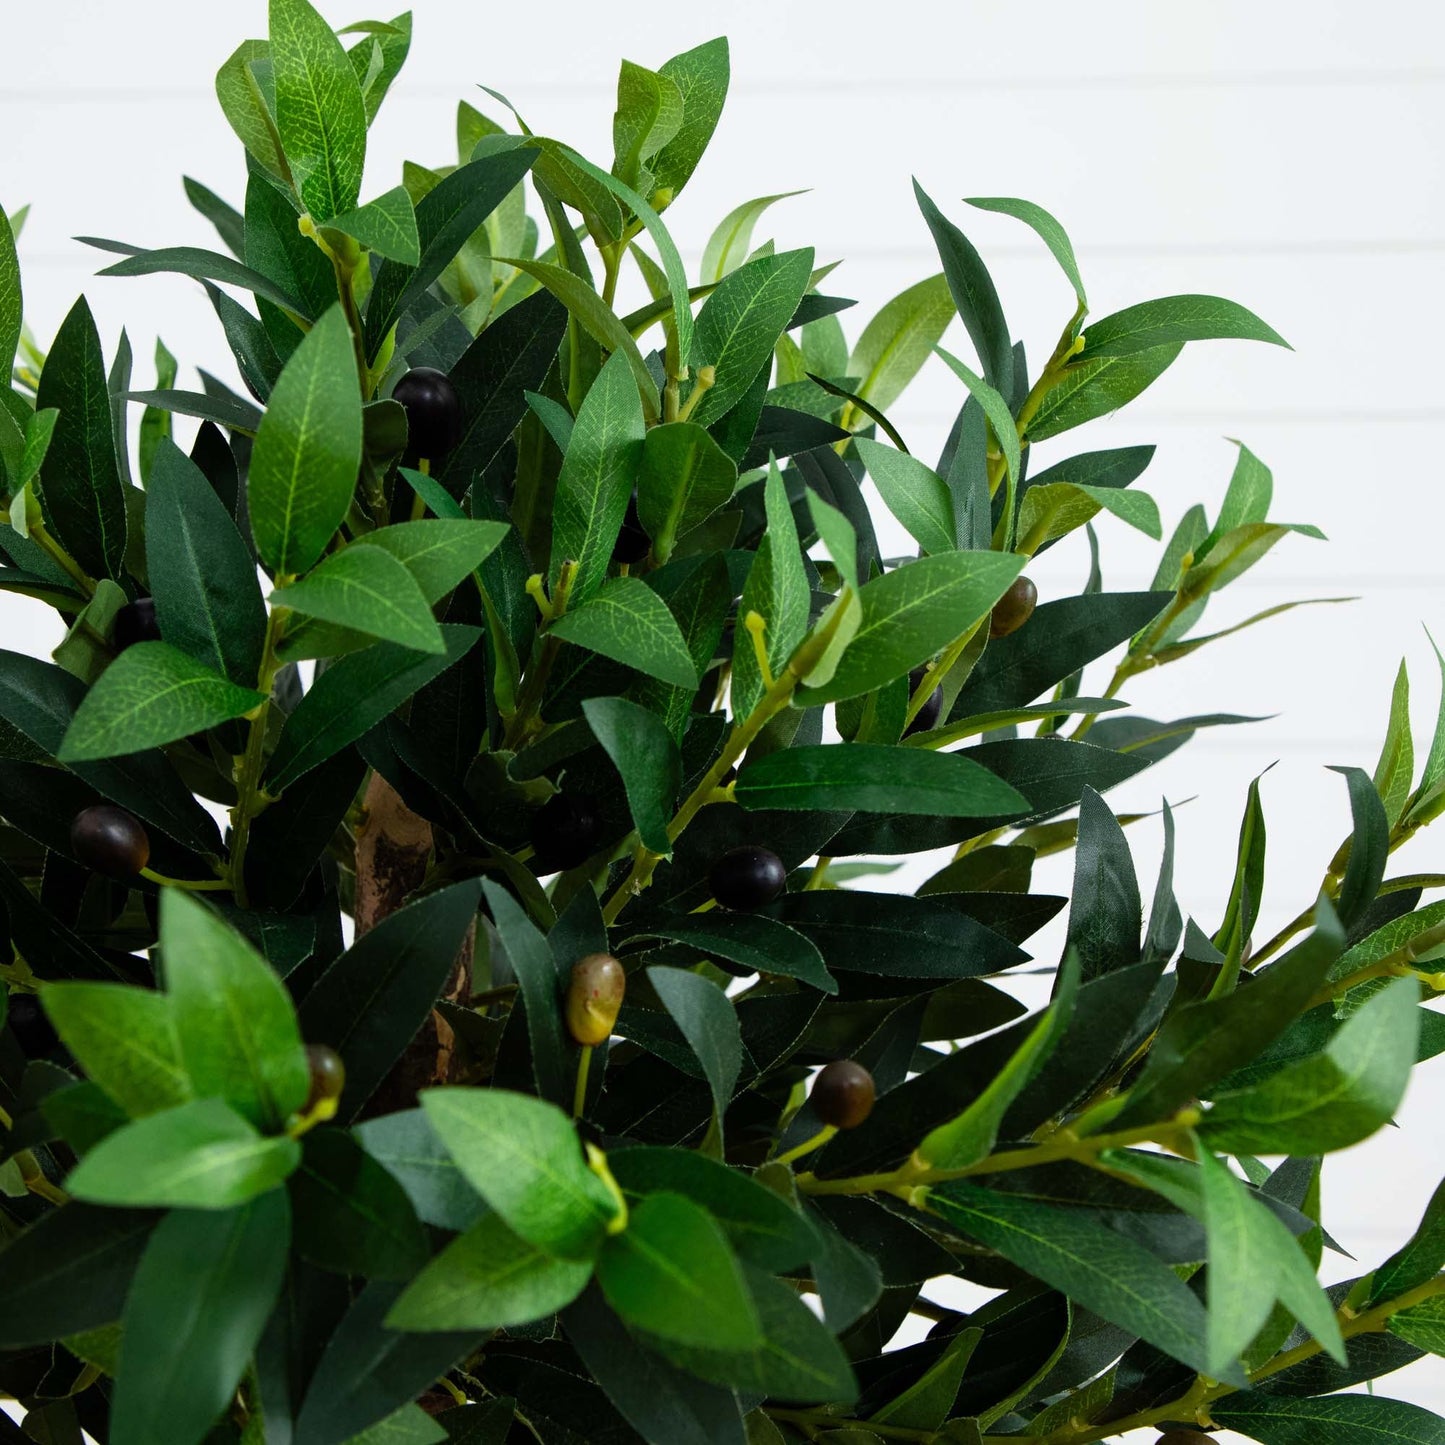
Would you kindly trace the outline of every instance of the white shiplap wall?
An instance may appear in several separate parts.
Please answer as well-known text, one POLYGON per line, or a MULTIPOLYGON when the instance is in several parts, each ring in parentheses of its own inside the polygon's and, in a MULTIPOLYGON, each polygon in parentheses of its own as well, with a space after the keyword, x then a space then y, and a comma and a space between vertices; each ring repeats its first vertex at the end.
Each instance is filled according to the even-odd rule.
MULTIPOLYGON (((962 195, 1022 194, 1048 205, 1072 231, 1096 314, 1171 291, 1218 291, 1256 308, 1294 343, 1295 352, 1231 343, 1197 345, 1129 412, 1041 448, 1036 467, 1082 448, 1152 440, 1160 448, 1146 483, 1171 524, 1191 501, 1218 502, 1239 436, 1275 469, 1277 517, 1319 523, 1331 542, 1290 541, 1210 610, 1214 627, 1296 596, 1360 595, 1352 605, 1300 611, 1137 682, 1130 697, 1152 717, 1218 710, 1277 715, 1255 727, 1206 735, 1112 799, 1121 809, 1198 796, 1179 813, 1182 902, 1212 926, 1227 890, 1238 817, 1249 778, 1278 759, 1265 787, 1272 855, 1260 937, 1307 902, 1348 819, 1343 790, 1327 763, 1374 763, 1395 666, 1409 655, 1422 734, 1435 716, 1436 672, 1420 623, 1442 633, 1440 456, 1445 437, 1437 348, 1445 327, 1445 167, 1445 9, 1427 0, 1376 0, 1367 13, 1343 0, 1128 0, 871 4, 853 0, 737 0, 716 9, 580 3, 480 8, 463 0, 417 0, 414 54, 373 135, 369 194, 393 184, 402 159, 450 160, 453 106, 480 81, 509 93, 537 131, 561 135, 602 160, 609 152, 612 77, 620 55, 650 65, 723 29, 733 38, 733 100, 707 161, 667 220, 693 258, 720 214, 751 195, 814 187, 771 213, 757 234, 847 260, 828 288, 860 299, 850 336, 886 297, 937 268, 908 186, 915 173, 991 261, 1014 333, 1045 355, 1070 304, 1066 285, 1031 235, 1003 217, 967 212, 962 195)), ((180 191, 184 172, 239 201, 245 171, 208 79, 241 37, 265 32, 264 5, 168 0, 54 0, 6 14, 7 83, 0 90, 0 204, 33 206, 21 248, 30 323, 46 339, 83 288, 110 344, 128 324, 145 384, 151 339, 158 332, 184 361, 227 372, 226 350, 200 289, 180 279, 95 280, 101 260, 68 237, 95 232, 142 244, 212 243, 180 191)), ((1334 1232, 1367 1268, 1408 1233, 1442 1170, 1445 1066, 1420 1069, 1397 1130, 1331 1164, 1327 1197, 1334 1232)), ((957 383, 935 363, 893 415, 915 449, 933 455, 959 399, 957 383)), ((1106 518, 1101 526, 1106 586, 1147 586, 1158 549, 1106 518)), ((45 608, 0 600, 3 644, 43 653, 57 636, 45 608)), ((1445 1411, 1445 1367, 1432 1358, 1380 1387, 1445 1411)), ((1077 586, 1086 565, 1080 547, 1064 545, 1031 569, 1046 597, 1077 586)), ((1424 835, 1400 859, 1401 868, 1442 868, 1445 846, 1424 835)), ((1151 874, 1158 845, 1146 828, 1136 840, 1142 874, 1151 874)), ((337 24, 354 18, 348 6, 325 4, 337 24)))

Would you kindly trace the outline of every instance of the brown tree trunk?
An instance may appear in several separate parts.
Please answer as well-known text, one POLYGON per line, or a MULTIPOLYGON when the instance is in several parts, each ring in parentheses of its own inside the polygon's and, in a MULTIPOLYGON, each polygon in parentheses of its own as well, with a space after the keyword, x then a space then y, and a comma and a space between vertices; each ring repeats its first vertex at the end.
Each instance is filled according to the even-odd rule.
MULTIPOLYGON (((356 838, 354 920, 358 938, 399 909, 424 881, 434 842, 431 824, 410 810, 392 787, 379 774, 373 773, 365 795, 365 816, 356 838)), ((365 1111, 368 1116, 413 1107, 419 1090, 448 1081, 455 1042, 453 1030, 435 1009, 378 1090, 365 1111)), ((442 995, 446 1000, 464 1003, 470 995, 475 924, 460 949, 442 995)))

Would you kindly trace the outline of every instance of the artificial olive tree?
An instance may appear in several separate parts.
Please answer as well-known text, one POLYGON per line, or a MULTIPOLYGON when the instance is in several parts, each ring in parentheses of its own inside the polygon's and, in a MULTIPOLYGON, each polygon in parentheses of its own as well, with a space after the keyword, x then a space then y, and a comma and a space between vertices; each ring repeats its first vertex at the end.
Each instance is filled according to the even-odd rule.
POLYGON ((129 1445, 752 1444, 929 1441, 1086 1445, 1147 1425, 1179 1445, 1226 1426, 1271 1445, 1374 1440, 1440 1445, 1445 1421, 1357 1387, 1445 1345, 1445 1190, 1392 1258, 1353 1262, 1326 1230, 1320 1160, 1388 1125, 1416 1062, 1442 1049, 1443 876, 1391 873, 1390 855, 1445 807, 1445 725, 1416 769, 1403 671, 1376 771, 1341 767, 1354 825, 1282 931, 1255 938, 1267 882, 1263 799, 1250 788, 1224 917, 1185 919, 1171 813, 1115 816, 1103 795, 1233 714, 1153 720, 1127 708, 1129 681, 1261 618, 1201 623, 1217 594, 1300 526, 1270 521, 1271 473, 1245 446, 1220 501, 1187 509, 1167 539, 1142 477, 1152 445, 1086 451, 1054 440, 1132 400, 1196 340, 1281 340, 1244 308, 1210 296, 1168 296, 1090 322, 1082 274, 1059 222, 1030 201, 974 199, 1033 228, 1075 293, 1056 345, 1030 359, 952 205, 916 197, 942 262, 855 331, 818 255, 754 242, 766 199, 730 211, 690 277, 663 221, 702 159, 729 85, 725 41, 621 72, 608 168, 531 129, 509 103, 458 107, 457 160, 362 184, 368 131, 408 52, 410 16, 332 31, 306 0, 270 0, 270 39, 245 41, 218 71, 217 96, 245 151, 244 208, 185 181, 223 249, 103 242, 109 277, 179 271, 206 287, 244 390, 203 371, 194 390, 158 343, 155 387, 137 390, 126 336, 109 360, 84 299, 44 350, 23 323, 16 214, 0 227, 0 349, 16 363, 0 409, 0 588, 52 605, 68 626, 52 662, 0 651, 0 980, 0 1385, 23 1409, 0 1439, 129 1445), (934 466, 912 452, 888 412, 935 354, 959 380, 957 419, 934 466), (1106 589, 1098 542, 1123 525, 1164 543, 1151 588, 1106 589), (1038 598, 1029 559, 1086 535, 1094 563, 1076 593, 1038 598), (1163 865, 1146 911, 1125 829, 1163 831, 1163 865), (890 886, 897 859, 944 848, 953 855, 911 894, 890 886), (1031 959, 1054 976, 1050 1001, 1029 1015, 1009 981, 1031 959), (1072 850, 1072 897, 1034 890, 1034 860, 1072 850), (873 493, 910 543, 880 547, 873 493), (972 359, 938 347, 956 314, 972 359), (652 299, 620 312, 623 272, 652 299))

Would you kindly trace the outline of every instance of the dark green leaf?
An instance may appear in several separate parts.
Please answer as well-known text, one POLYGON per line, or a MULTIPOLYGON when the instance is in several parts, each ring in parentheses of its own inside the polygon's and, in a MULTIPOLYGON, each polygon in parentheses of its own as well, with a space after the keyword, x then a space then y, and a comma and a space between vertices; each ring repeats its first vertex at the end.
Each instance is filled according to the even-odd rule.
POLYGON ((245 246, 243 217, 237 210, 205 185, 188 176, 184 176, 183 185, 187 198, 195 209, 212 223, 221 239, 235 256, 243 259, 245 246))
POLYGON ((1097 357, 1125 356, 1152 349, 1203 339, 1232 338, 1262 341, 1289 347, 1280 335, 1247 309, 1224 298, 1202 295, 1178 295, 1140 303, 1089 324, 1078 360, 1086 362, 1097 357))
POLYGON ((1358 767, 1333 768, 1345 777, 1349 791, 1352 820, 1352 835, 1346 869, 1336 905, 1342 924, 1348 929, 1356 924, 1374 900, 1384 876, 1390 849, 1390 824, 1385 808, 1370 776, 1358 767))
POLYGON ((127 1296, 110 1418, 110 1438, 117 1445, 146 1445, 161 1438, 179 1445, 198 1445, 232 1399, 279 1292, 286 1264, 290 1225, 286 1196, 278 1190, 225 1213, 175 1210, 156 1229, 127 1296))
POLYGON ((339 1109, 340 1118, 351 1119, 367 1101, 430 1013, 453 967, 453 961, 476 915, 481 885, 471 880, 434 892, 398 910, 361 937, 325 972, 306 996, 300 1011, 302 1031, 308 1041, 335 1047, 346 1063, 346 1082, 339 1109))
POLYGON ((485 1211, 485 1206, 466 1181, 429 1124, 423 1109, 415 1108, 363 1121, 353 1131, 369 1154, 400 1182, 421 1221, 456 1232, 467 1230, 485 1211))
POLYGON ((816 946, 806 936, 764 915, 712 911, 652 924, 644 934, 631 934, 632 938, 651 936, 687 945, 708 956, 721 958, 758 971, 795 978, 829 994, 838 992, 838 983, 828 971, 816 946))
POLYGON ((637 482, 639 520, 651 539, 654 558, 660 565, 670 557, 677 539, 702 522, 731 498, 737 482, 737 467, 707 431, 693 422, 675 422, 651 428, 646 434, 637 482))
POLYGON ((0 211, 0 355, 8 366, 13 361, 20 342, 23 312, 21 277, 13 230, 9 218, 0 211))
POLYGON ((663 856, 671 856, 672 846, 667 831, 682 783, 682 765, 680 751, 662 720, 654 713, 622 698, 594 698, 583 701, 583 712, 593 732, 621 775, 638 837, 644 847, 663 856))
POLYGON ((144 403, 148 410, 197 417, 246 436, 254 436, 260 426, 263 413, 249 402, 229 394, 214 394, 175 390, 129 391, 127 399, 144 403))
POLYGON ((1429 1281, 1445 1264, 1445 1182, 1436 1189, 1414 1234, 1408 1242, 1375 1271, 1371 1283, 1368 1304, 1396 1298, 1429 1281))
POLYGON ((743 1049, 735 1008, 721 988, 703 975, 676 968, 656 967, 648 969, 646 976, 702 1066, 711 1091, 716 1119, 720 1120, 730 1103, 742 1065, 743 1049))
POLYGON ((1086 788, 1081 797, 1072 902, 1069 919, 1068 941, 1078 950, 1085 981, 1139 962, 1142 906, 1132 857, 1123 830, 1109 808, 1092 788, 1086 788))
POLYGON ((1265 1445, 1445 1445, 1445 1420, 1414 1404, 1371 1395, 1334 1395, 1312 1399, 1283 1398, 1256 1391, 1233 1395, 1209 1407, 1211 1415, 1222 1427, 1240 1432, 1265 1445))
POLYGON ((121 250, 128 253, 125 259, 102 270, 99 275, 129 277, 154 274, 174 273, 242 288, 286 310, 307 318, 311 314, 299 299, 261 273, 223 254, 192 247, 175 247, 146 251, 103 241, 90 237, 78 237, 79 241, 109 250, 121 250))
POLYGON ((42 471, 40 497, 45 517, 58 540, 85 570, 95 577, 120 577, 127 537, 125 498, 116 462, 107 380, 99 335, 88 305, 83 296, 69 312, 48 352, 37 390, 37 410, 57 409, 59 413, 42 471))

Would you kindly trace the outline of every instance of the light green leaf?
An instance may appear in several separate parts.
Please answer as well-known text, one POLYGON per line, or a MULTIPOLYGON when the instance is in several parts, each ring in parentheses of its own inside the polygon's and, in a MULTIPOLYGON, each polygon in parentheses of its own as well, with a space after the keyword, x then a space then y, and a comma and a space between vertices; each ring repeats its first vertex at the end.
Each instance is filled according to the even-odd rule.
POLYGON ((704 426, 722 417, 742 399, 761 371, 770 363, 774 347, 790 321, 810 283, 814 254, 810 248, 755 258, 725 277, 705 302, 698 315, 690 357, 693 367, 713 366, 716 380, 692 412, 692 419, 704 426))
POLYGON ((13 491, 30 484, 40 472, 51 443, 59 415, 58 409, 48 408, 32 413, 27 419, 24 435, 24 443, 17 474, 13 479, 13 491))
MULTIPOLYGON (((338 302, 316 323, 289 359, 276 384, 256 436, 246 485, 251 527, 262 559, 280 576, 305 573, 321 556, 351 505, 362 456, 363 427, 362 406, 350 328, 338 302)), ((284 0, 291 4, 304 4, 306 0, 284 0)))
POLYGON ((1382 801, 1391 827, 1398 823, 1410 798, 1413 783, 1414 759, 1409 710, 1409 680, 1406 664, 1402 660, 1393 686, 1387 734, 1374 774, 1374 783, 1382 801))
POLYGON ((420 1095, 429 1121, 473 1187, 518 1235, 551 1255, 568 1259, 592 1260, 604 1234, 617 1216, 618 1205, 602 1180, 586 1165, 573 1123, 559 1108, 532 1097, 495 1088, 434 1088, 420 1095))
POLYGON ((291 998, 279 976, 238 932, 184 890, 166 889, 160 908, 160 938, 165 980, 183 1063, 196 1096, 220 1096, 239 1114, 263 1129, 278 1130, 305 1102, 309 1087, 309 1070, 291 998))
POLYGON ((588 602, 602 587, 641 461, 645 424, 637 392, 629 377, 626 358, 615 353, 603 367, 580 406, 557 485, 553 509, 552 551, 549 574, 554 600, 563 563, 574 562, 575 571, 566 595, 569 608, 588 602))
POLYGON ((127 648, 106 670, 82 700, 66 732, 57 756, 64 763, 107 758, 159 746, 245 714, 265 700, 259 692, 238 686, 165 642, 142 642, 127 648))
POLYGON ((20 272, 14 234, 10 221, 4 210, 0 207, 0 360, 6 368, 6 374, 17 352, 22 331, 23 303, 20 272))
POLYGON ((362 89, 368 125, 374 122, 383 101, 406 59, 412 38, 412 18, 409 11, 385 25, 375 22, 364 22, 343 28, 337 34, 363 33, 373 37, 352 48, 348 54, 362 89))
POLYGON ((658 566, 669 560, 677 538, 702 522, 731 498, 737 483, 737 467, 706 429, 692 422, 674 422, 651 428, 646 434, 637 484, 639 522, 652 540, 652 554, 658 566))
POLYGON ((1388 1323, 1389 1332, 1418 1348, 1440 1356, 1445 1356, 1445 1296, 1438 1296, 1403 1310, 1391 1316, 1388 1323))
POLYGON ((1061 224, 1047 210, 1033 202, 1023 199, 999 197, 966 198, 966 203, 975 207, 1012 216, 1030 226, 1044 241, 1064 272, 1074 290, 1080 309, 1087 309, 1085 290, 1070 239, 1061 224))
POLYGON ((275 89, 275 125, 296 188, 307 210, 319 225, 355 209, 359 196, 366 149, 367 116, 360 83, 340 41, 309 0, 269 0, 270 55, 275 89))
POLYGON ((674 812, 682 780, 682 762, 678 747, 660 716, 620 697, 589 698, 581 705, 588 724, 621 775, 638 837, 644 848, 670 858, 673 847, 666 828, 674 812))
POLYGON ((520 1326, 552 1314, 571 1303, 585 1287, 592 1272, 591 1260, 556 1259, 511 1231, 499 1214, 486 1214, 426 1265, 393 1305, 385 1320, 388 1329, 408 1331, 491 1330, 520 1326))
POLYGON ((429 606, 439 601, 476 569, 507 535, 508 527, 505 522, 447 518, 436 518, 385 526, 359 536, 350 547, 378 547, 402 562, 415 580, 429 606))
POLYGON ((1445 1264, 1445 1181, 1437 1188, 1425 1210, 1420 1223, 1408 1242, 1386 1260, 1373 1274, 1367 1306, 1398 1297, 1430 1281, 1445 1264))
POLYGON ((729 45, 726 37, 718 37, 667 60, 658 71, 676 85, 683 99, 683 121, 677 133, 652 160, 651 166, 657 188, 654 195, 660 209, 674 198, 690 178, 711 139, 724 106, 730 79, 729 45))
POLYGON ((835 809, 935 817, 987 817, 1028 812, 1028 800, 997 776, 964 755, 861 743, 790 747, 746 762, 734 787, 735 801, 744 808, 817 811, 835 809))
POLYGON ((829 684, 802 692, 798 700, 809 706, 871 692, 924 663, 972 630, 989 612, 1026 564, 1023 557, 987 551, 950 552, 911 562, 867 583, 857 594, 863 611, 858 629, 829 684))
POLYGON ((1102 508, 1157 541, 1162 537, 1162 525, 1157 505, 1147 493, 1127 488, 1106 488, 1064 482, 1031 486, 1024 492, 1017 525, 1019 551, 1032 555, 1046 544, 1075 530, 1094 518, 1102 508))
POLYGON ((759 1319, 738 1264, 719 1225, 706 1210, 680 1194, 664 1192, 649 1195, 632 1213, 626 1230, 607 1242, 597 1262, 598 1281, 610 1305, 629 1325, 648 1334, 684 1345, 724 1351, 752 1350, 763 1343, 759 1319))
POLYGON ((199 1099, 136 1121, 106 1137, 89 1151, 66 1179, 66 1188, 75 1197, 92 1203, 145 1208, 232 1209, 284 1182, 301 1160, 300 1144, 287 1137, 263 1137, 248 1122, 219 1099, 199 1099))
POLYGON ((927 554, 936 554, 956 550, 952 499, 944 482, 932 470, 912 456, 861 436, 854 444, 886 506, 927 554))
POLYGON ((1424 765, 1419 785, 1411 799, 1407 817, 1408 821, 1420 824, 1433 820, 1445 805, 1445 658, 1427 630, 1427 635, 1435 652, 1441 675, 1441 697, 1436 726, 1429 752, 1424 765))
POLYGON ((731 704, 735 716, 745 717, 763 694, 764 682, 751 639, 746 633, 745 618, 755 611, 765 623, 763 638, 769 669, 776 679, 807 630, 810 596, 797 530, 781 474, 773 462, 764 485, 766 528, 750 567, 738 609, 738 621, 743 624, 734 647, 731 704))
POLYGON ((705 245, 700 270, 700 280, 704 285, 715 284, 742 264, 750 252, 753 230, 759 218, 773 203, 805 193, 799 190, 752 199, 735 208, 716 227, 705 245))
POLYGON ((162 994, 118 984, 65 981, 48 984, 41 991, 41 1001, 56 1030, 85 1073, 134 1119, 184 1103, 192 1097, 192 1087, 181 1065, 171 1002, 162 994))
POLYGON ((421 652, 439 653, 445 650, 444 640, 425 597, 409 570, 387 550, 374 546, 349 546, 327 556, 300 580, 271 594, 272 604, 343 626, 421 652))
POLYGON ((617 103, 612 122, 614 151, 613 174, 627 185, 646 191, 651 189, 652 177, 644 165, 677 135, 683 120, 683 96, 678 86, 668 78, 624 59, 621 64, 617 90, 617 103))
POLYGON ((870 321, 859 338, 847 367, 847 374, 861 378, 855 393, 876 407, 885 410, 895 402, 932 354, 956 312, 946 277, 940 273, 910 287, 888 302, 870 321))
POLYGON ((1018 1048, 978 1096, 955 1119, 932 1130, 917 1147, 916 1154, 938 1169, 964 1168, 985 1157, 992 1150, 1008 1108, 1048 1060, 1069 1025, 1081 975, 1077 951, 1071 948, 1059 970, 1057 990, 1051 1003, 1018 1048))
POLYGON ((1177 358, 1183 347, 1182 342, 1120 356, 1108 355, 1073 361, 1045 395, 1026 428, 1027 438, 1035 443, 1117 410, 1150 386, 1177 358))
POLYGON ((807 494, 809 509, 816 529, 832 561, 837 568, 845 584, 856 591, 859 585, 856 531, 842 511, 825 501, 810 488, 807 494))
POLYGON ((1084 362, 1103 357, 1117 357, 1203 339, 1230 338, 1257 340, 1289 348, 1281 336, 1248 309, 1224 298, 1202 295, 1179 295, 1141 303, 1094 322, 1087 327, 1079 360, 1084 362))
POLYGON ((414 207, 404 186, 397 186, 366 205, 330 220, 328 226, 354 239, 372 252, 405 265, 416 266, 420 261, 420 243, 414 207))
POLYGON ((1335 1035, 1322 1053, 1302 1060, 1274 1074, 1252 1089, 1221 1095, 1200 1126, 1201 1137, 1218 1150, 1233 1153, 1283 1153, 1302 1156, 1342 1149, 1369 1136, 1390 1120, 1400 1102, 1418 1053, 1420 984, 1413 978, 1399 978, 1372 997, 1335 1035))
POLYGON ((274 122, 274 93, 270 94, 270 45, 264 40, 246 40, 229 56, 216 75, 215 89, 223 114, 248 152, 271 175, 284 181, 289 173, 279 143, 274 122), (263 90, 257 74, 257 62, 264 67, 268 80, 267 90, 263 90))
POLYGON ((664 601, 639 578, 621 577, 605 582, 601 591, 580 607, 570 609, 550 627, 551 634, 679 687, 696 688, 697 674, 678 623, 664 601))

